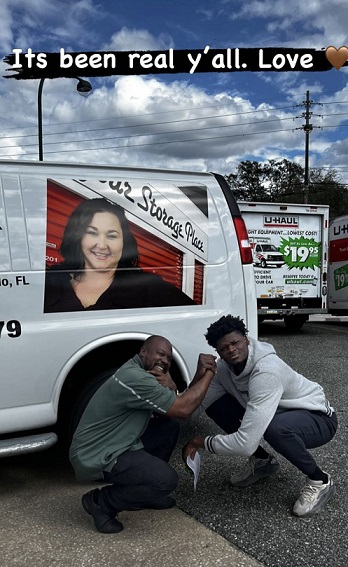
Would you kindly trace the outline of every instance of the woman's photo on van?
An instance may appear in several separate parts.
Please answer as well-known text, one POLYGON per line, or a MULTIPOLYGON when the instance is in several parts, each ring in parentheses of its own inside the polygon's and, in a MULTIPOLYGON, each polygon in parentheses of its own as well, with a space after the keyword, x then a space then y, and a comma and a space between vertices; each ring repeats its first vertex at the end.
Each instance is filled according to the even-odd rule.
POLYGON ((146 272, 139 266, 138 244, 133 234, 123 208, 119 205, 103 198, 95 198, 82 201, 73 211, 68 219, 63 235, 59 252, 63 260, 47 268, 45 286, 44 313, 110 309, 136 308, 185 305, 192 305, 196 302, 180 289, 157 274, 146 272))

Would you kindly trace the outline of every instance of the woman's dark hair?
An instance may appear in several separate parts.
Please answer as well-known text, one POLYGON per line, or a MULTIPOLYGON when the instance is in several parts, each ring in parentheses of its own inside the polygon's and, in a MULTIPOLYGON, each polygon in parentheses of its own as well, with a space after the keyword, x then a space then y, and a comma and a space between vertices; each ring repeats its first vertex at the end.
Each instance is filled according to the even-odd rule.
POLYGON ((205 336, 209 345, 216 349, 219 340, 226 335, 235 331, 237 331, 243 335, 243 336, 247 336, 248 331, 242 319, 238 317, 234 317, 231 315, 221 317, 217 322, 211 324, 207 330, 205 336))
POLYGON ((64 259, 62 264, 62 268, 69 270, 75 274, 79 274, 83 271, 85 260, 81 247, 81 241, 95 214, 106 212, 113 214, 117 217, 121 225, 123 236, 123 248, 122 255, 118 264, 118 268, 133 268, 138 266, 138 251, 136 239, 130 229, 129 224, 122 207, 103 198, 97 198, 84 201, 78 205, 69 218, 64 233, 60 248, 60 252, 64 259))

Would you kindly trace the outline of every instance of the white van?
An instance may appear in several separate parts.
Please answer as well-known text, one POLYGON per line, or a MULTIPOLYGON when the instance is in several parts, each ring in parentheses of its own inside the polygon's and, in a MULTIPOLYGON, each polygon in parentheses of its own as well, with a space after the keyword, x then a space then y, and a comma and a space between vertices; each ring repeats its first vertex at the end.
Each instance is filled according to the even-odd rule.
POLYGON ((210 352, 204 336, 208 326, 223 315, 229 313, 243 318, 252 337, 257 335, 256 295, 251 251, 244 222, 229 187, 222 176, 205 173, 49 163, 2 161, 0 165, 0 293, 1 301, 0 342, 1 348, 0 457, 44 449, 56 442, 57 432, 69 436, 93 391, 118 367, 136 353, 145 339, 152 334, 164 335, 172 344, 174 356, 172 374, 180 390, 184 389, 193 377, 199 352, 210 352), (106 287, 104 273, 112 274, 106 287))
POLYGON ((254 266, 259 266, 262 268, 266 268, 269 266, 275 266, 280 268, 285 262, 283 256, 276 247, 271 242, 271 238, 254 238, 248 237, 251 245, 253 257, 253 262, 254 266))

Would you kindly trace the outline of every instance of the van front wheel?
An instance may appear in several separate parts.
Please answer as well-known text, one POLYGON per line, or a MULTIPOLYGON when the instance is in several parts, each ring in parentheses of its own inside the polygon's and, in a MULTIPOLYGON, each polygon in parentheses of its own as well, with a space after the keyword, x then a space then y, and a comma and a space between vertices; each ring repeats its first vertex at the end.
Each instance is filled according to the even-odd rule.
POLYGON ((76 400, 74 405, 71 410, 69 428, 68 434, 70 442, 78 425, 83 413, 92 397, 105 381, 113 375, 117 368, 113 368, 105 371, 96 376, 91 380, 81 389, 79 394, 76 400))

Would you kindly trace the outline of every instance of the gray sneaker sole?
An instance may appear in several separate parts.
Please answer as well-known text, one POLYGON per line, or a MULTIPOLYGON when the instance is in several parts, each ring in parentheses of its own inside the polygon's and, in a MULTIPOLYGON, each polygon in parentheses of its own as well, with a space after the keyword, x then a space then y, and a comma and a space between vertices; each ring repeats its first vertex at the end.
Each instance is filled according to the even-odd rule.
POLYGON ((326 492, 323 498, 318 502, 316 506, 313 507, 313 509, 303 514, 299 514, 295 512, 293 512, 294 515, 300 518, 307 518, 312 516, 320 512, 324 507, 327 503, 330 498, 334 496, 336 492, 336 488, 335 485, 331 485, 330 489, 326 492))
POLYGON ((262 479, 266 478, 276 473, 280 468, 280 464, 273 464, 270 468, 263 470, 255 471, 255 474, 243 480, 235 482, 229 481, 233 487, 240 487, 244 488, 249 486, 257 482, 262 479))

